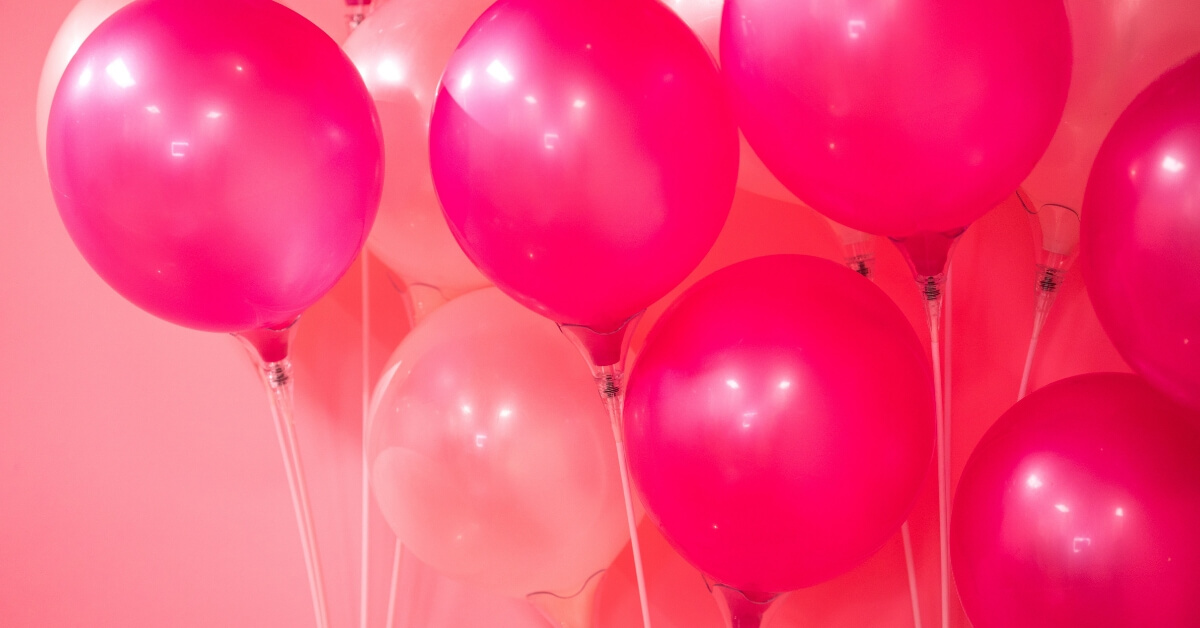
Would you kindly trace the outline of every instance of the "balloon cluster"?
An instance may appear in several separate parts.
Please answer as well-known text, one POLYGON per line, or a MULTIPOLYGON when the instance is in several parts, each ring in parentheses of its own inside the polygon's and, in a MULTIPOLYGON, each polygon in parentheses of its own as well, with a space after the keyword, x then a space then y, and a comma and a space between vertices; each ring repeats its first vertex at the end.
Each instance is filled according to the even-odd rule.
MULTIPOLYGON (((850 270, 813 257, 780 254, 734 264, 695 282, 656 322, 624 388, 626 349, 639 316, 691 275, 725 227, 737 186, 804 203, 848 228, 918 243, 950 241, 1029 178, 1041 199, 1074 193, 1039 183, 1054 159, 1089 151, 1062 148, 1085 117, 1074 104, 1102 72, 1072 48, 1072 28, 1086 11, 1055 0, 792 2, 781 0, 607 0, 389 1, 359 25, 341 49, 313 25, 270 0, 140 0, 98 7, 95 31, 71 54, 82 18, 67 25, 43 72, 45 158, 62 221, 84 257, 115 290, 158 317, 196 329, 242 333, 286 327, 335 284, 366 243, 406 284, 433 287, 451 301, 412 332, 395 352, 372 405, 369 463, 376 499, 402 542, 443 573, 514 596, 573 593, 611 563, 637 522, 621 466, 625 461, 649 518, 677 552, 716 583, 755 603, 836 578, 876 552, 908 517, 935 454, 935 377, 909 320, 882 290, 850 270), (553 322, 569 333, 592 366, 593 382, 553 322), (591 399, 596 382, 611 414, 591 399)), ((1186 626, 1199 624, 1200 430, 1200 59, 1198 55, 1160 77, 1123 110, 1090 162, 1064 169, 1091 173, 1082 200, 1082 256, 1087 287, 1104 328, 1137 375, 1094 374, 1047 386, 1011 408, 977 446, 961 479, 950 528, 953 564, 965 609, 976 626, 1186 626)), ((948 249, 930 246, 927 275, 944 271, 948 249)), ((759 622, 727 599, 734 626, 759 622)), ((1078 27, 1088 41, 1118 36, 1078 27)))

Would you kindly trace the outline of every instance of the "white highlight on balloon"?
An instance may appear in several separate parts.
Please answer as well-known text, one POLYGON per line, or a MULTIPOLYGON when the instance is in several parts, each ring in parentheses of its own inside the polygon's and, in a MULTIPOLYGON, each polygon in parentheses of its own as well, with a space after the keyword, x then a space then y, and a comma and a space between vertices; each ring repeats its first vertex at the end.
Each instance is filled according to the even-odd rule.
POLYGON ((497 59, 492 61, 488 66, 486 70, 491 76, 502 83, 507 83, 512 82, 514 78, 510 71, 497 59))
POLYGON ((122 88, 127 88, 136 84, 129 69, 121 58, 117 58, 106 67, 106 72, 116 85, 122 88))

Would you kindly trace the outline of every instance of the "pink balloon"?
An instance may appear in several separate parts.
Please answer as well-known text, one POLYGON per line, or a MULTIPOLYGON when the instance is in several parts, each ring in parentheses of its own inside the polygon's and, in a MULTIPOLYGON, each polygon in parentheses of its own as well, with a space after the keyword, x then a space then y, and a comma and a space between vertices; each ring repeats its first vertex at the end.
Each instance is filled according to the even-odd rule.
POLYGON ((50 110, 47 138, 48 168, 57 206, 75 245, 101 277, 130 301, 164 319, 196 329, 230 332, 285 325, 327 292, 353 262, 371 226, 379 196, 382 160, 378 123, 370 98, 357 71, 329 37, 294 12, 268 0, 227 0, 197 3, 180 0, 142 0, 116 13, 93 32, 68 65, 50 110))
POLYGON ((428 284, 451 296, 489 284, 464 254, 451 234, 434 190, 428 152, 429 119, 441 73, 460 39, 479 15, 489 6, 492 0, 449 0, 433 3, 420 0, 392 0, 377 8, 348 38, 343 47, 362 74, 379 111, 388 158, 379 214, 368 241, 371 251, 407 282, 428 284))
POLYGON ((1106 138, 1093 167, 1086 193, 1081 229, 1081 250, 1085 281, 1103 327, 1126 361, 1156 387, 1185 404, 1200 409, 1200 56, 1196 56, 1153 83, 1126 109, 1106 138))
POLYGON ((397 536, 422 560, 447 575, 517 597, 544 590, 563 595, 575 593, 592 574, 607 567, 629 539, 614 443, 607 415, 595 398, 595 384, 585 369, 579 368, 579 354, 552 323, 522 308, 497 290, 485 289, 462 296, 436 310, 408 336, 393 355, 373 406, 369 457, 373 490, 378 504, 397 536))
POLYGON ((1137 626, 1180 627, 1200 625, 1200 542, 1194 534, 1200 525, 1200 434, 1191 423, 1198 417, 1163 397, 1135 375, 1107 373, 1077 376, 1046 386, 1011 408, 982 439, 965 468, 954 505, 951 536, 954 571, 963 602, 975 628, 1088 626, 1099 628, 1137 626))
POLYGON ((632 472, 650 514, 672 544, 691 563, 723 583, 753 593, 776 593, 820 583, 852 568, 880 548, 904 521, 931 461, 934 442, 932 377, 921 345, 904 315, 881 290, 849 269, 828 260, 796 255, 775 255, 741 262, 710 275, 681 296, 655 327, 631 375, 626 404, 626 432, 632 472))
POLYGON ((777 177, 805 203, 845 226, 880 235, 907 236, 920 231, 940 232, 966 226, 1011 194, 1033 167, 1051 139, 1064 107, 1071 66, 1070 36, 1065 10, 1059 0, 982 0, 971 2, 868 0, 849 2, 802 3, 771 0, 730 0, 726 3, 721 36, 722 66, 733 88, 741 127, 753 148, 777 177))
POLYGON ((667 293, 693 269, 714 242, 728 214, 736 181, 737 134, 715 65, 693 33, 664 6, 654 0, 500 0, 470 29, 447 66, 432 116, 430 145, 434 182, 453 233, 469 257, 498 287, 552 320, 610 331, 667 293))

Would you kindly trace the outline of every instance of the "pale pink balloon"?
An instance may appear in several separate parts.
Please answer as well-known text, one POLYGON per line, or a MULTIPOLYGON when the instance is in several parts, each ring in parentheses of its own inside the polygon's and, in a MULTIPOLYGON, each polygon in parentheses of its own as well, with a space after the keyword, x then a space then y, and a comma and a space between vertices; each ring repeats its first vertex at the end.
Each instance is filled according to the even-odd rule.
POLYGON ((447 575, 514 596, 547 590, 561 595, 576 593, 590 575, 607 567, 629 539, 614 441, 606 412, 595 401, 595 385, 586 369, 579 368, 579 354, 551 322, 531 313, 495 289, 484 289, 454 299, 434 312, 399 346, 379 387, 373 408, 369 458, 375 499, 400 540, 421 559, 447 575))
POLYGON ((1065 11, 1060 0, 978 0, 971 2, 868 0, 853 2, 781 2, 774 0, 731 0, 726 3, 721 36, 722 67, 734 92, 741 129, 765 164, 801 200, 841 224, 878 235, 907 236, 920 231, 946 231, 968 225, 1014 191, 1046 149, 1063 110, 1071 67, 1070 35, 1065 11))
POLYGON ((1200 54, 1166 74, 1141 93, 1117 121, 1100 150, 1092 170, 1084 202, 1080 244, 1086 285, 1104 328, 1126 361, 1155 386, 1183 403, 1200 409, 1200 54))
POLYGON ((408 283, 424 283, 438 288, 446 295, 454 295, 489 284, 464 254, 451 234, 434 190, 428 153, 429 119, 441 73, 460 39, 479 15, 491 4, 491 0, 449 0, 433 3, 422 0, 392 0, 378 7, 347 39, 343 47, 359 69, 376 104, 381 119, 384 142, 388 157, 380 210, 368 242, 371 251, 408 283))
POLYGON ((333 40, 296 13, 268 0, 226 0, 198 3, 181 0, 143 0, 118 12, 96 29, 69 63, 51 106, 47 137, 47 156, 52 189, 64 224, 82 254, 107 283, 135 304, 164 319, 196 329, 232 332, 288 324, 332 287, 355 258, 374 219, 381 184, 382 152, 377 117, 361 77, 333 40))
POLYGON ((823 582, 854 567, 881 547, 905 519, 932 459, 934 436, 932 377, 921 345, 904 315, 879 288, 847 268, 827 260, 799 255, 775 255, 736 263, 703 279, 681 296, 654 328, 630 377, 625 413, 631 469, 649 513, 671 543, 695 566, 725 584, 754 593, 782 592, 823 582))
POLYGON ((50 108, 57 86, 68 63, 87 37, 97 26, 119 9, 134 0, 81 0, 67 15, 55 36, 48 51, 39 80, 37 93, 36 114, 37 135, 41 157, 44 164, 46 160, 46 131, 50 108))
POLYGON ((483 273, 524 304, 554 320, 609 332, 668 292, 692 270, 716 239, 732 202, 737 166, 737 134, 716 65, 691 30, 665 6, 653 0, 500 0, 469 31, 447 65, 431 120, 430 145, 434 182, 455 238, 483 273))
POLYGON ((1136 375, 1108 373, 1077 376, 1046 386, 1012 407, 983 438, 966 465, 955 501, 951 534, 953 568, 963 602, 975 628, 1045 628, 1069 626, 1108 628, 1139 626, 1178 628, 1200 625, 1200 541, 1195 534, 1200 525, 1200 435, 1196 428, 1198 416, 1160 395, 1136 375))
POLYGON ((1089 172, 1103 139, 1124 108, 1137 94, 1162 73, 1200 50, 1200 4, 1190 0, 1157 0, 1151 3, 1132 0, 1065 0, 1072 31, 1074 62, 1070 86, 1062 120, 1048 148, 1023 185, 1038 204, 1054 203, 1080 210, 1089 172))

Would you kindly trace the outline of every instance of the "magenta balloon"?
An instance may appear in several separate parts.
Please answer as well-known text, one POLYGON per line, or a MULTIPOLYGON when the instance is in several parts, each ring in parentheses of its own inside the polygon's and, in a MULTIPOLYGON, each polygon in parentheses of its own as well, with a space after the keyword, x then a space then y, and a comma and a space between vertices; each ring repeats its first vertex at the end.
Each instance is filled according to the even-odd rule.
POLYGON ((55 199, 66 227, 79 250, 106 282, 135 304, 164 319, 197 329, 228 332, 287 324, 329 290, 353 262, 372 224, 381 188, 382 152, 377 117, 361 77, 333 40, 296 13, 268 0, 140 0, 113 15, 93 32, 69 63, 51 106, 47 137, 48 166, 55 199))
POLYGON ((1127 362, 1155 386, 1181 402, 1200 410, 1200 55, 1160 77, 1131 103, 1108 134, 1094 163, 1085 195, 1080 248, 1088 291, 1104 329, 1127 362))
POLYGON ((852 271, 825 259, 794 255, 778 255, 747 260, 716 272, 687 290, 655 326, 631 375, 626 404, 626 431, 632 471, 648 511, 668 539, 692 564, 725 584, 750 592, 775 593, 817 584, 850 569, 878 549, 903 523, 931 461, 934 443, 934 410, 930 369, 919 340, 903 314, 881 290, 852 271))
POLYGON ((499 287, 529 307, 555 320, 609 331, 671 290, 699 263, 724 225, 735 187, 738 153, 736 128, 714 62, 688 27, 666 7, 653 0, 501 0, 488 9, 468 32, 446 68, 431 119, 430 146, 434 183, 453 233, 468 256, 499 287))
POLYGON ((1046 386, 1012 407, 987 433, 967 462, 955 500, 951 529, 952 561, 961 598, 975 628, 1057 628, 1069 625, 1108 628, 1143 626, 1178 628, 1200 625, 1200 537, 1200 435, 1194 424, 1198 417, 1156 392, 1136 375, 1108 373, 1077 376, 1046 386))
POLYGON ((939 0, 859 0, 835 2, 790 2, 775 0, 728 0, 722 20, 721 58, 735 95, 740 125, 752 147, 776 176, 805 203, 841 224, 879 235, 906 236, 921 231, 944 231, 968 225, 1015 190, 1047 147, 1064 109, 1073 53, 1066 14, 1061 0, 975 0, 964 3, 939 0))

